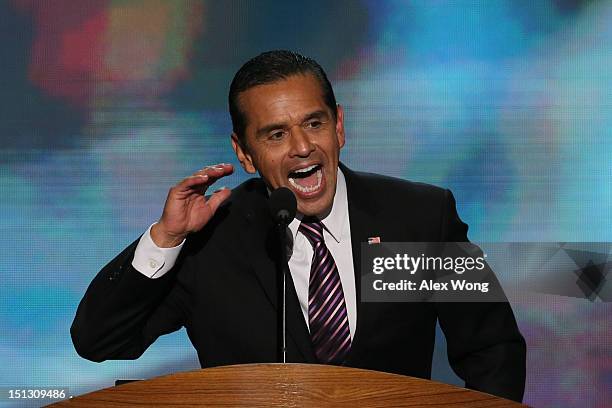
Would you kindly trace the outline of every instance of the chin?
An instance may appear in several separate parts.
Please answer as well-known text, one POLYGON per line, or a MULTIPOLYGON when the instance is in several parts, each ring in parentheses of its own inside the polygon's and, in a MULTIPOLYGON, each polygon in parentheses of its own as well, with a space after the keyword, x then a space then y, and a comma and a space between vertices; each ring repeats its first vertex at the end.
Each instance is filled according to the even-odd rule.
POLYGON ((313 203, 300 203, 298 200, 298 211, 302 214, 306 216, 314 216, 320 218, 324 218, 328 214, 331 209, 333 202, 334 201, 328 198, 327 199, 323 199, 319 202, 313 203))

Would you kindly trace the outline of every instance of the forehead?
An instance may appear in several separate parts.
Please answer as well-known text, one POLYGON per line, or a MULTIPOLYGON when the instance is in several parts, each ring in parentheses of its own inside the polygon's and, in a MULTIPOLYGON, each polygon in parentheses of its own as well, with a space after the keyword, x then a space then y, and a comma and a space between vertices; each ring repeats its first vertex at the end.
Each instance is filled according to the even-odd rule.
POLYGON ((320 110, 329 110, 325 104, 321 84, 312 74, 299 74, 268 84, 255 86, 241 93, 238 98, 240 108, 246 118, 247 132, 270 123, 287 123, 295 121, 310 113, 320 110))

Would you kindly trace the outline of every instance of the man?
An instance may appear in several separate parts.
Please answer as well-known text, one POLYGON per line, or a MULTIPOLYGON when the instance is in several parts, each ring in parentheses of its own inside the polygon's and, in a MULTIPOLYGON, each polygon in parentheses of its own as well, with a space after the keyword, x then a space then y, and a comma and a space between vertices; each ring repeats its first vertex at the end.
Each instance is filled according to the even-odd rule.
POLYGON ((206 167, 171 188, 160 220, 97 274, 80 305, 70 333, 79 355, 94 361, 138 358, 157 337, 185 326, 203 367, 229 364, 277 361, 277 307, 276 264, 279 248, 267 202, 270 191, 287 186, 296 195, 298 214, 288 227, 293 241, 290 249, 287 309, 287 361, 338 364, 430 378, 436 319, 446 334, 450 364, 468 387, 517 400, 523 397, 525 369, 525 346, 508 303, 360 303, 360 244, 375 236, 384 241, 410 242, 467 241, 467 226, 458 217, 451 192, 436 187, 370 174, 356 173, 339 163, 339 153, 345 142, 343 109, 337 103, 326 75, 315 61, 288 51, 272 51, 253 58, 238 71, 230 87, 229 103, 233 126, 231 142, 239 162, 248 173, 259 172, 261 178, 250 179, 232 191, 220 189, 207 198, 203 194, 211 184, 234 171, 229 163, 206 167))

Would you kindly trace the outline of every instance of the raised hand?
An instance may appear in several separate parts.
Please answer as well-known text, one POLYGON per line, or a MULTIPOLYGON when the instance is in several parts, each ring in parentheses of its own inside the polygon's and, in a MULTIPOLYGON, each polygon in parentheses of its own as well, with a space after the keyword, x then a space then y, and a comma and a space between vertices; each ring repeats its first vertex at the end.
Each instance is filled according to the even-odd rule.
POLYGON ((188 234, 202 229, 214 215, 217 209, 230 195, 231 191, 225 188, 215 191, 207 200, 204 195, 209 186, 219 179, 232 173, 234 169, 231 164, 219 164, 211 166, 207 166, 181 181, 170 189, 165 204, 162 216, 151 230, 151 237, 158 247, 172 247, 180 244, 188 234))

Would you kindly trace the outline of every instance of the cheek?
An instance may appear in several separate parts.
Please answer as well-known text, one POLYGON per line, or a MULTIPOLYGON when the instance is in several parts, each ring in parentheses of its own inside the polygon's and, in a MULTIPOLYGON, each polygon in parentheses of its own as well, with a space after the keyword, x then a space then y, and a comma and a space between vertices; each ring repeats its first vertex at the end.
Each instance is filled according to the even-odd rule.
POLYGON ((267 156, 262 154, 258 159, 259 168, 264 175, 270 180, 281 178, 282 171, 280 165, 281 167, 281 161, 274 157, 267 156))
POLYGON ((269 164, 269 168, 272 173, 274 176, 273 177, 278 179, 282 181, 284 179, 282 165, 282 161, 277 159, 272 159, 269 164))
POLYGON ((269 172, 276 172, 276 173, 280 172, 281 164, 282 166, 282 158, 277 156, 278 155, 266 154, 268 155, 263 155, 261 158, 263 166, 266 167, 269 172))

